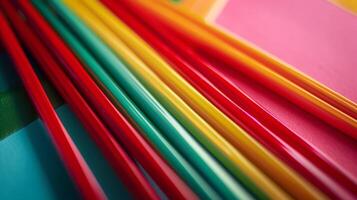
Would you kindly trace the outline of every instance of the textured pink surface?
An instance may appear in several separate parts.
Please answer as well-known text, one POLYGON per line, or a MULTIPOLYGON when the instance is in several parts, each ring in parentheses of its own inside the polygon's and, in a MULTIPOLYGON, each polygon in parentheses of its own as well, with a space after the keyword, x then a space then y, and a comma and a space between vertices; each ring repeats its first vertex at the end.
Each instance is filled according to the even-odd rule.
MULTIPOLYGON (((227 4, 216 22, 230 31, 262 48, 290 64, 336 91, 357 102, 357 16, 350 14, 328 2, 323 0, 264 0, 230 0, 227 4)), ((339 132, 335 129, 276 95, 272 94, 264 88, 257 85, 235 71, 226 70, 222 72, 287 126, 296 132, 308 142, 319 149, 329 158, 357 180, 357 142, 339 132)))

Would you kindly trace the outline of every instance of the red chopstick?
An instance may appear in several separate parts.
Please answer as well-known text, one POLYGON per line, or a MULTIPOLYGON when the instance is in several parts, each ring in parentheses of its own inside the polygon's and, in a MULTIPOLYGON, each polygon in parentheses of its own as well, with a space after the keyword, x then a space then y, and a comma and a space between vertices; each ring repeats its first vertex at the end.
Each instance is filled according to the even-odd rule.
POLYGON ((42 70, 46 73, 48 77, 62 96, 84 125, 95 142, 96 142, 119 176, 125 183, 127 187, 136 198, 155 199, 159 199, 150 185, 134 162, 117 142, 87 103, 64 72, 61 69, 59 65, 52 55, 48 51, 42 42, 20 16, 14 7, 9 1, 3 1, 1 4, 14 27, 25 44, 39 63, 42 70))
POLYGON ((49 48, 63 63, 66 69, 76 84, 81 89, 83 93, 98 113, 125 147, 128 152, 143 166, 169 198, 178 199, 196 199, 196 196, 190 189, 165 162, 151 147, 130 124, 120 112, 115 107, 100 89, 88 74, 79 61, 60 38, 51 28, 41 16, 28 1, 24 0, 19 1, 20 6, 29 20, 37 27, 42 37, 48 41, 49 48))
POLYGON ((140 24, 138 16, 136 19, 129 14, 130 10, 118 5, 109 0, 102 0, 102 2, 146 40, 174 65, 171 65, 212 102, 233 120, 248 130, 248 132, 272 151, 278 154, 279 157, 289 163, 289 165, 301 173, 321 189, 334 197, 353 197, 353 188, 357 186, 345 175, 331 163, 320 155, 316 150, 305 142, 293 132, 287 128, 252 100, 238 88, 226 80, 215 71, 209 63, 164 29, 154 20, 148 15, 140 15, 143 13, 138 10, 131 10, 132 15, 139 15, 141 19, 146 20, 140 24), (302 154, 307 160, 301 161, 302 154), (297 151, 300 155, 296 155, 297 151), (346 188, 351 191, 346 191, 346 188))
POLYGON ((68 134, 61 122, 50 102, 39 80, 20 45, 15 35, 2 12, 0 10, 0 16, 1 38, 5 47, 12 58, 18 73, 35 107, 50 135, 52 140, 66 167, 80 191, 85 199, 106 199, 105 195, 83 158, 68 134))

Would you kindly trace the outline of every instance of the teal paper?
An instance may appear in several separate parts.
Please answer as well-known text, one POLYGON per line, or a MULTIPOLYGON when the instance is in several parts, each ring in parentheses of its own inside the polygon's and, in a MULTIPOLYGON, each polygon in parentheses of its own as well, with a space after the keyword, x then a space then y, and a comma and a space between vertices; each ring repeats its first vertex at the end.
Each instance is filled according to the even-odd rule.
MULTIPOLYGON (((68 200, 73 199, 79 199, 78 194, 64 168, 40 120, 36 120, 32 123, 0 142, 0 200, 23 200, 32 199, 41 200, 64 199, 68 200)), ((103 188, 109 199, 132 199, 127 190, 123 185, 97 148, 80 123, 66 105, 57 108, 57 112, 74 141, 103 188)))

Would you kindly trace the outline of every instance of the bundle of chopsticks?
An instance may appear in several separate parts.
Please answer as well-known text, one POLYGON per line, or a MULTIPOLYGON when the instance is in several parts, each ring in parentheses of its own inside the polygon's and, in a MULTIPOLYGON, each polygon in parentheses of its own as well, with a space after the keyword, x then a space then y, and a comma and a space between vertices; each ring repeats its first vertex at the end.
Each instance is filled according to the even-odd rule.
POLYGON ((286 127, 220 73, 217 68, 233 69, 312 114, 344 133, 353 140, 357 139, 357 105, 353 102, 270 55, 259 50, 248 43, 234 37, 199 18, 164 1, 124 0, 0 0, 1 42, 14 62, 17 71, 69 174, 84 199, 107 199, 106 195, 66 130, 51 104, 28 57, 33 58, 84 126, 90 136, 133 196, 140 199, 357 199, 356 182, 295 133, 286 127), (149 181, 148 176, 154 181, 162 193, 149 181))

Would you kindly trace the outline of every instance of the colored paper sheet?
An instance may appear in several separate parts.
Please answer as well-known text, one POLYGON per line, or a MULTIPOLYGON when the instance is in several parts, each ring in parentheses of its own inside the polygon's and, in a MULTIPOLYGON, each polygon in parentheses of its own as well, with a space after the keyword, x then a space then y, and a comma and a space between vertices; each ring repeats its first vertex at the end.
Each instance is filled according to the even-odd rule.
MULTIPOLYGON (((301 71, 356 102, 357 98, 357 92, 356 88, 357 58, 355 54, 357 50, 357 41, 355 36, 357 35, 356 16, 327 1, 318 0, 310 1, 268 1, 262 2, 255 0, 231 0, 226 5, 220 16, 216 19, 216 23, 228 30, 260 47, 292 65, 301 71)), ((357 163, 353 161, 357 152, 357 142, 343 135, 335 129, 277 96, 234 71, 221 71, 231 80, 288 127, 299 134, 307 142, 321 150, 322 153, 335 162, 348 174, 352 176, 357 180, 357 163)))
MULTIPOLYGON (((1 53, 0 56, 0 140, 1 140, 18 130, 25 126, 34 120, 38 118, 38 116, 33 105, 30 100, 17 74, 15 69, 6 53, 1 53)), ((54 107, 58 107, 64 103, 61 97, 57 93, 50 83, 46 80, 47 81, 42 81, 44 87, 54 107)), ((43 78, 41 72, 39 76, 43 78)), ((35 67, 37 71, 39 70, 35 67)))
MULTIPOLYGON (((75 188, 64 168, 40 120, 38 119, 13 134, 0 142, 0 199, 11 199, 15 200, 20 199, 36 199, 40 200, 44 199, 48 200, 55 199, 78 199, 79 197, 75 188)), ((101 154, 80 123, 65 104, 57 109, 59 116, 68 130, 71 136, 96 176, 106 193, 110 199, 131 199, 130 195, 122 183, 117 178, 115 173, 101 154)))

